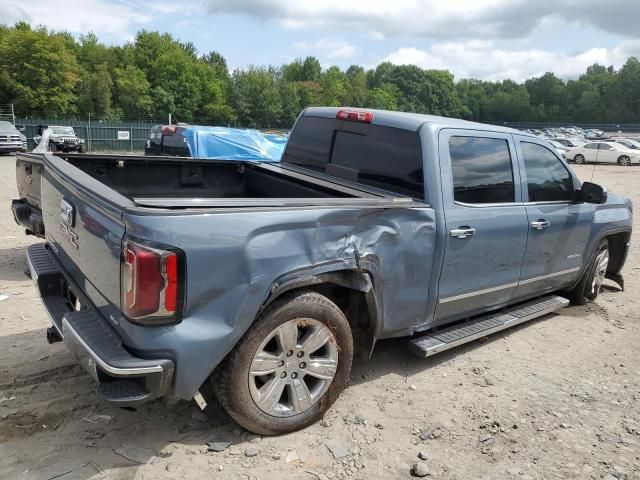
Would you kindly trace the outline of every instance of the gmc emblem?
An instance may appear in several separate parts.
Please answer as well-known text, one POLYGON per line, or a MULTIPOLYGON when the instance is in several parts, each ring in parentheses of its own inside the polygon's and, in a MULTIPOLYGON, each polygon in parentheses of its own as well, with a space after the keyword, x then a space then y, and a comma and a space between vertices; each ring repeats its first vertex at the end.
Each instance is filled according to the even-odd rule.
POLYGON ((73 205, 66 201, 67 200, 62 199, 60 205, 60 218, 67 226, 72 227, 74 226, 75 214, 75 210, 73 205))

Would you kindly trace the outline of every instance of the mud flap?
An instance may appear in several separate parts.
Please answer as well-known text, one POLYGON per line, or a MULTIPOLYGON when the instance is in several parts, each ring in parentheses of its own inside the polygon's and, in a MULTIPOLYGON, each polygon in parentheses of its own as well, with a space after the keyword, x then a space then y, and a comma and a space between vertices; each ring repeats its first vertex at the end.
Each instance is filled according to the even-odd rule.
POLYGON ((624 291, 624 279, 622 275, 617 273, 607 272, 605 276, 605 278, 612 280, 614 282, 619 285, 622 291, 624 291))

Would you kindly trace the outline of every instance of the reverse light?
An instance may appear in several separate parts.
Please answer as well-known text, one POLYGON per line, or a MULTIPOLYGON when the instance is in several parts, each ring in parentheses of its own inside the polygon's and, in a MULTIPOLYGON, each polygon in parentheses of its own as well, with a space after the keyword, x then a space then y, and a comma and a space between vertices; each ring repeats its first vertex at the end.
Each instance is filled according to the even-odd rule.
POLYGON ((371 123, 373 119, 373 113, 364 111, 352 110, 339 110, 336 115, 337 119, 353 121, 361 122, 366 123, 371 123))
POLYGON ((184 269, 184 256, 181 251, 164 245, 140 243, 136 241, 126 240, 123 244, 123 253, 121 263, 121 307, 124 314, 134 322, 152 325, 174 323, 180 320, 183 301, 184 269))

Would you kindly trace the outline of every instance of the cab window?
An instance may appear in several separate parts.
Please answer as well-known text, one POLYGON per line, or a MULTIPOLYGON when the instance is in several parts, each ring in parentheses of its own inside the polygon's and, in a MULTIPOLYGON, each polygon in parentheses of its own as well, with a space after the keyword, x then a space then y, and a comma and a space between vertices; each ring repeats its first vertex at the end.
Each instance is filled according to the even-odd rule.
POLYGON ((528 197, 530 202, 569 201, 573 198, 573 183, 572 178, 568 170, 555 154, 545 147, 537 144, 526 142, 520 143, 524 161, 527 181, 528 197))
POLYGON ((509 203, 515 201, 515 194, 511 156, 507 140, 503 139, 467 136, 452 136, 449 141, 449 146, 454 188, 454 201, 463 203, 474 204, 509 203))

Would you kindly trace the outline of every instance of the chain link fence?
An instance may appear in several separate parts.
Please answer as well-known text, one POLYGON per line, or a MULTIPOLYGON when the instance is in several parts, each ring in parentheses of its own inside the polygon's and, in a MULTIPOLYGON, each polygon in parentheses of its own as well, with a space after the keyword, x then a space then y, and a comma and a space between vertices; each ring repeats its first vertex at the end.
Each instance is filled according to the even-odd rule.
POLYGON ((23 134, 27 137, 29 150, 35 147, 34 137, 38 134, 38 126, 52 126, 56 125, 73 127, 75 132, 78 137, 85 140, 85 149, 89 152, 98 152, 119 151, 136 152, 143 151, 151 128, 162 122, 140 121, 96 121, 88 118, 84 120, 72 119, 60 119, 25 117, 16 116, 15 122, 16 126, 24 126, 23 134))

